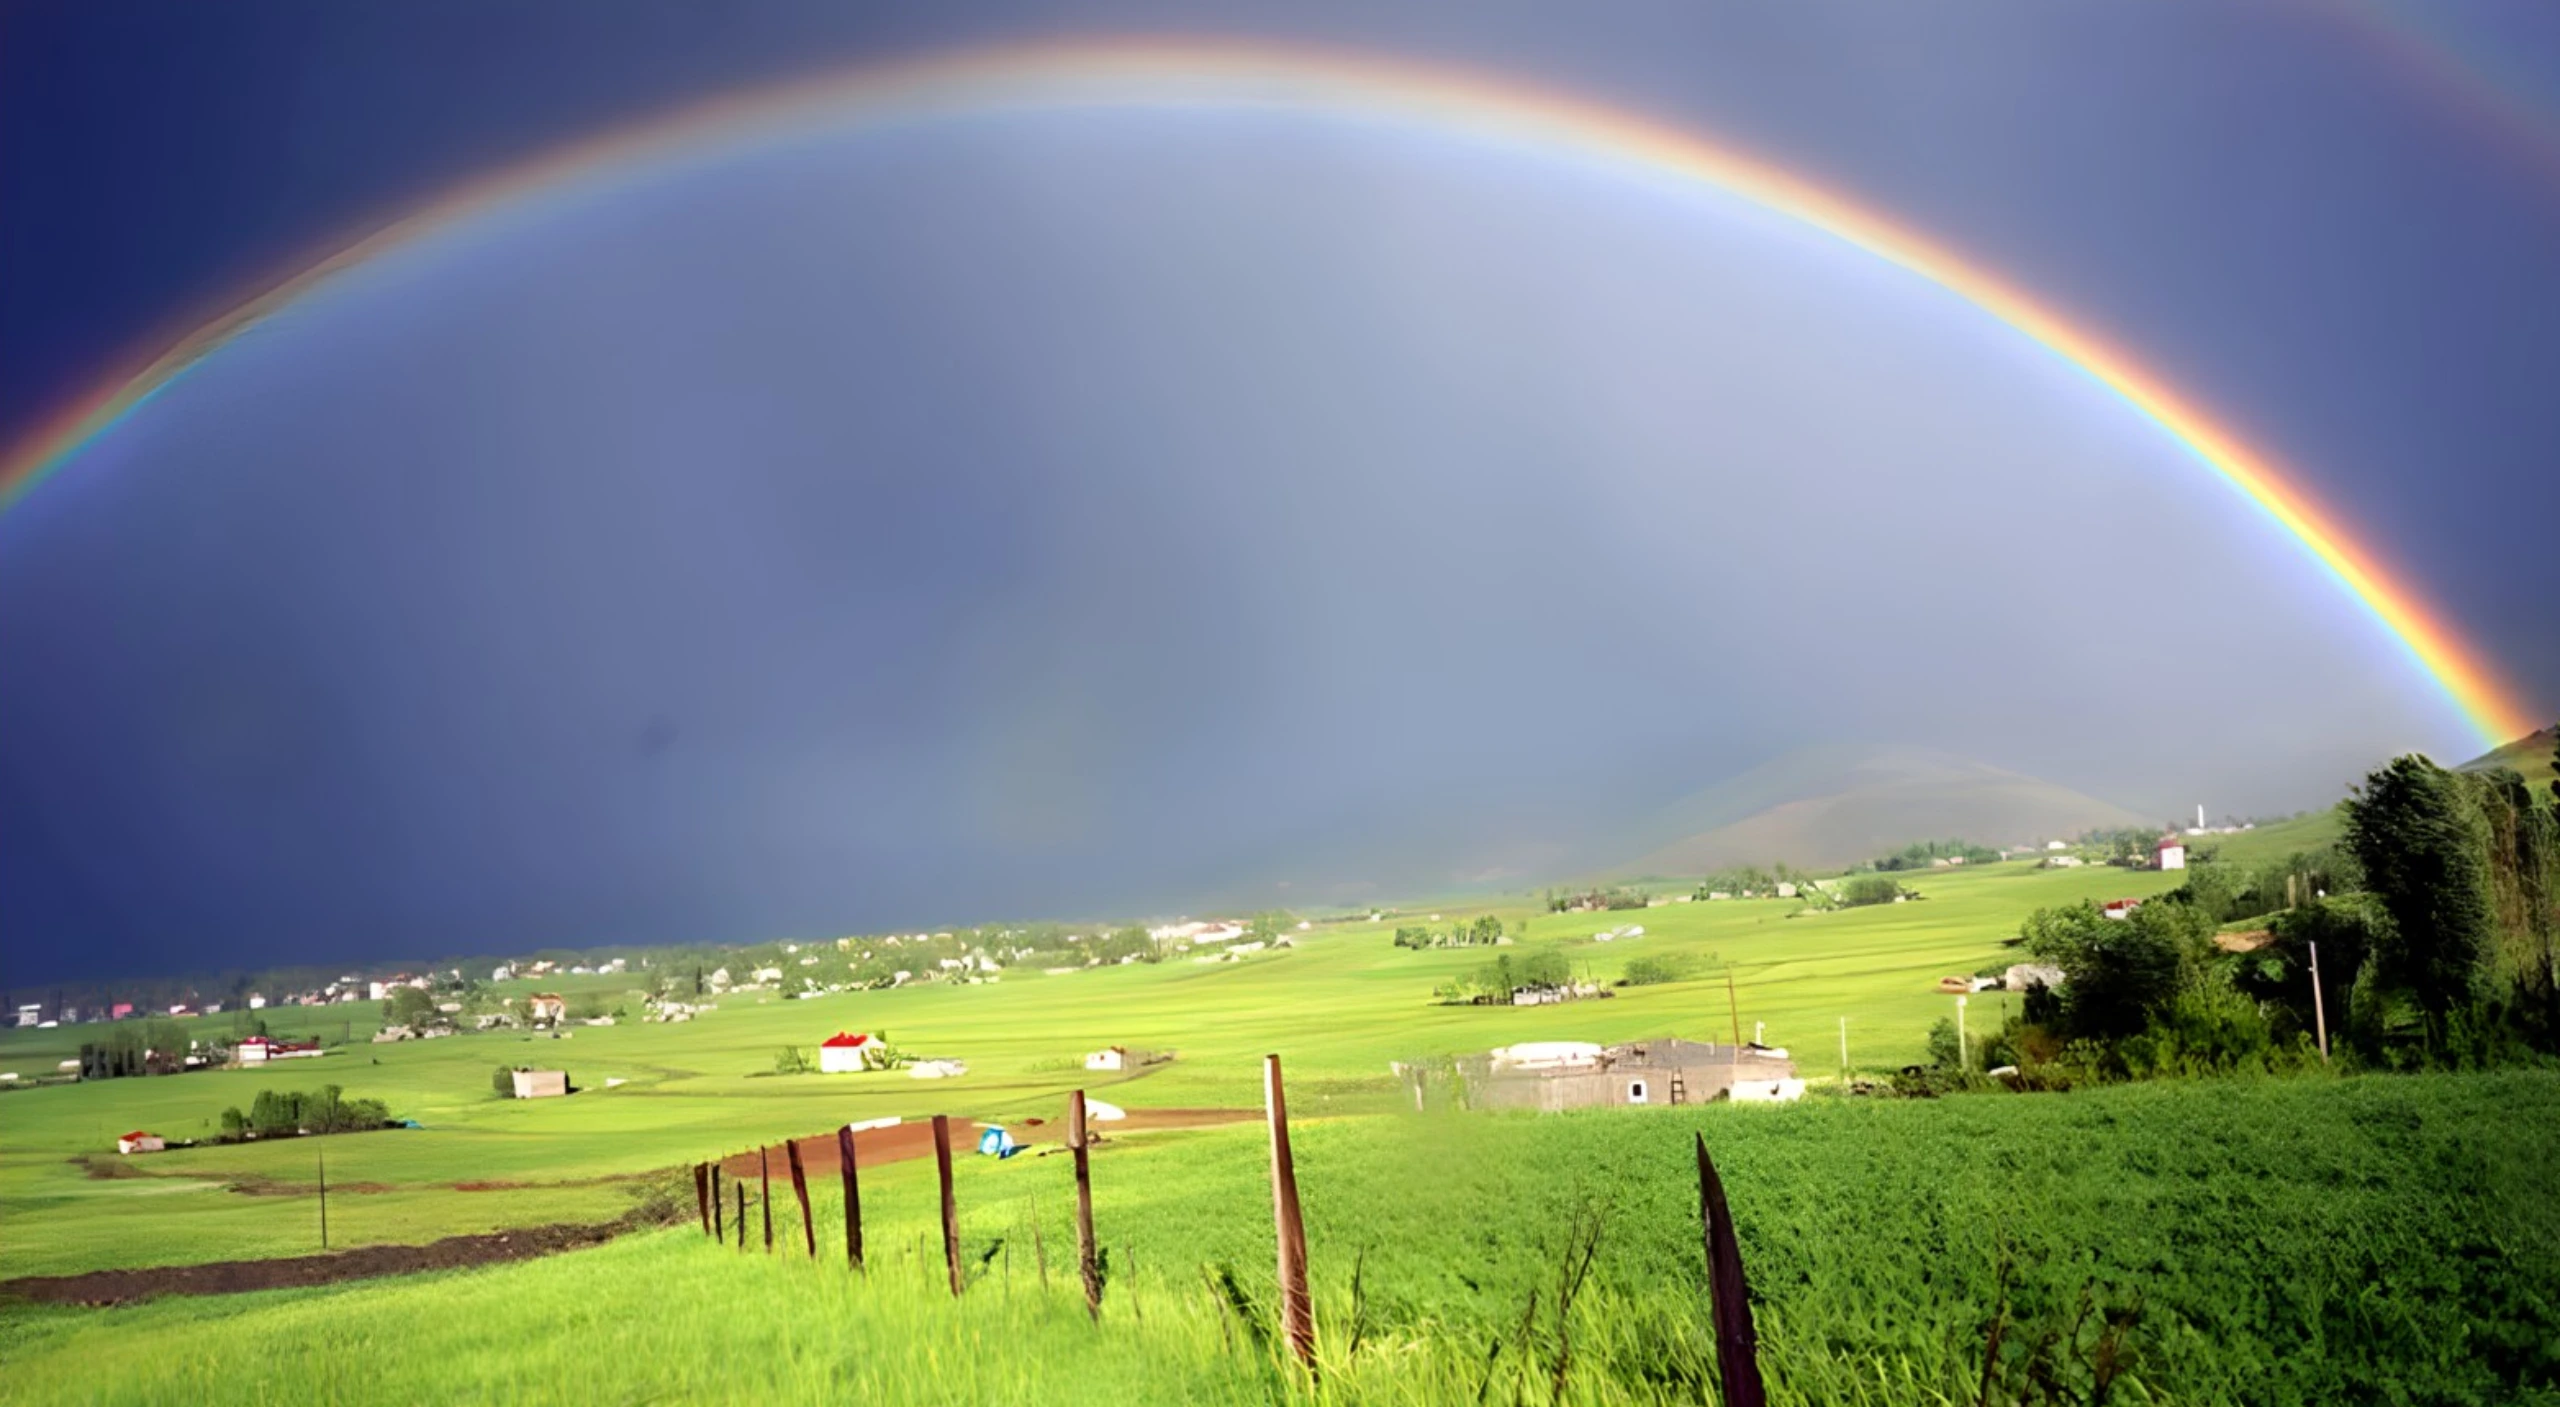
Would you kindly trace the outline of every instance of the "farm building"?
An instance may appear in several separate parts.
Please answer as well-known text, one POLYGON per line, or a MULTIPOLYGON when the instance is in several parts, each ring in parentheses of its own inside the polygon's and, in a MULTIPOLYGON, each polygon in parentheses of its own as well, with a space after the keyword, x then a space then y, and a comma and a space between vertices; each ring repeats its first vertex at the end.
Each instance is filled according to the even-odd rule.
POLYGON ((528 1015, 533 1024, 557 1024, 565 1018, 566 1006, 565 1000, 557 994, 537 993, 528 998, 528 1015))
POLYGON ((2180 870, 2186 868, 2186 848, 2182 838, 2174 835, 2163 835, 2155 846, 2156 868, 2163 871, 2180 870))
POLYGON ((161 1136, 143 1131, 134 1131, 119 1137, 117 1142, 119 1153, 128 1155, 146 1152, 163 1151, 167 1145, 161 1136))
POLYGON ((1553 1110, 1607 1106, 1702 1103, 1734 1095, 1738 1086, 1753 1086, 1746 1092, 1765 1099, 1802 1086, 1784 1052, 1756 1046, 1735 1047, 1661 1037, 1606 1047, 1586 1042, 1536 1042, 1502 1048, 1458 1062, 1469 1103, 1477 1107, 1553 1110))
POLYGON ((1084 1069, 1096 1071, 1116 1071, 1125 1069, 1130 1062, 1127 1048, 1120 1046, 1112 1046, 1087 1054, 1084 1059, 1084 1069))
POLYGON ((846 1033, 841 1031, 820 1043, 820 1072, 825 1073, 853 1073, 877 1067, 875 1063, 884 1055, 885 1049, 878 1038, 868 1033, 846 1033))
POLYGON ((564 1096, 570 1092, 566 1072, 561 1070, 536 1070, 519 1068, 512 1072, 514 1095, 519 1099, 564 1096))
POLYGON ((2143 903, 2142 899, 2129 897, 2107 901, 2101 908, 2102 915, 2107 918, 2121 920, 2129 918, 2131 913, 2143 903))

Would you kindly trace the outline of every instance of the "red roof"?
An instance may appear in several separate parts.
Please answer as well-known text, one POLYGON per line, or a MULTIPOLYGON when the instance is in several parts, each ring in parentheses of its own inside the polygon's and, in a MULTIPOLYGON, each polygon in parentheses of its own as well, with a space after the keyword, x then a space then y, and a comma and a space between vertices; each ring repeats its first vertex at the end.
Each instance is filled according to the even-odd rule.
POLYGON ((255 1045, 262 1046, 277 1044, 268 1037, 261 1035, 252 1035, 241 1040, 238 1045, 244 1047, 255 1045))
POLYGON ((2157 843, 2156 849, 2176 848, 2184 848, 2183 838, 2175 835, 2168 835, 2162 837, 2157 843))
POLYGON ((840 1032, 822 1042, 822 1048, 857 1048, 870 1042, 872 1038, 868 1033, 852 1034, 840 1032))
POLYGON ((155 1137, 157 1136, 146 1132, 137 1130, 121 1136, 121 1140, 136 1140, 155 1137))

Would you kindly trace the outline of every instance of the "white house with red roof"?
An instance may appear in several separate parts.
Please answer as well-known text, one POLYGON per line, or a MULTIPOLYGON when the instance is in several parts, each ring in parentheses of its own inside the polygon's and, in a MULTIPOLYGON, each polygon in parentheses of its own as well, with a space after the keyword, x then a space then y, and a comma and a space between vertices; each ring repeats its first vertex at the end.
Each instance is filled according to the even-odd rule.
POLYGON ((885 1052, 880 1039, 868 1033, 846 1033, 840 1031, 822 1042, 820 1048, 820 1073, 853 1073, 872 1068, 885 1052))
POLYGON ((2163 871, 2184 869, 2186 865, 2186 848, 2182 838, 2174 834, 2161 836, 2155 847, 2156 868, 2163 871))
POLYGON ((138 1153, 165 1150, 165 1141, 161 1136, 143 1131, 134 1131, 119 1137, 118 1147, 120 1154, 130 1155, 138 1153))

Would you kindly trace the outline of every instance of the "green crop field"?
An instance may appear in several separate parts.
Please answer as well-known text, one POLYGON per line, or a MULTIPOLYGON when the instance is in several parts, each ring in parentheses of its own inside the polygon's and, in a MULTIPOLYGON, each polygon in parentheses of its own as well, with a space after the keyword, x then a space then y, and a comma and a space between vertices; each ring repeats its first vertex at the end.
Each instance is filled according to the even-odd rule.
POLYGON ((957 1181, 971 1285, 957 1306, 942 1286, 930 1164, 906 1163, 865 1175, 870 1274, 846 1268, 831 1179, 814 1188, 821 1256, 807 1259, 791 1199, 778 1182, 780 1250, 713 1245, 685 1224, 533 1263, 317 1290, 172 1300, 112 1311, 21 1309, 0 1320, 0 1398, 115 1403, 437 1399, 524 1402, 1540 1402, 1603 1403, 1713 1400, 1689 1136, 1702 1132, 1720 1160, 1754 1287, 1763 1359, 1777 1401, 1936 1403, 2027 1400, 2040 1373, 2086 1401, 2092 1363, 2110 1351, 2121 1364, 2108 1401, 2189 1403, 2552 1402, 2560 1357, 2560 1169, 2547 1155, 2560 1075, 2528 1073, 2137 1085, 2063 1095, 1507 1115, 1342 1116, 1302 1120, 1296 1141, 1317 1300, 1320 1379, 1307 1390, 1265 1348, 1273 1252, 1261 1130, 1248 1126, 1115 1141, 1095 1153, 1096 1217, 1110 1272, 1102 1323, 1088 1325, 1071 1284, 1068 1159, 963 1157, 957 1181), (1577 1225, 1598 1233, 1592 1279, 1560 1322, 1558 1260, 1577 1225), (1995 1319, 2002 1329, 1986 1395, 1985 1362, 1995 1319))
MULTIPOLYGON (((1 1096, 0 1199, 14 1224, 42 1230, 0 1238, 0 1277, 299 1253, 317 1248, 309 1196, 323 1151, 333 1185, 332 1243, 401 1242, 559 1220, 605 1221, 626 1207, 637 1174, 857 1119, 942 1112, 986 1120, 1057 1114, 1066 1090, 1089 1083, 1080 1054, 1111 1042, 1180 1052, 1136 1077, 1091 1076, 1096 1095, 1135 1108, 1258 1107, 1260 1054, 1286 1055, 1299 1109, 1311 1115, 1394 1110, 1404 1098, 1388 1063, 1533 1039, 1726 1038, 1738 1005, 1744 1032, 1791 1048, 1809 1076, 1836 1072, 1843 1017, 1854 1067, 1885 1070, 1918 1058, 1928 1024, 1954 1010, 1934 981, 2013 956, 1998 945, 2034 906, 2164 889, 2177 876, 2113 870, 2040 871, 2021 864, 1917 875, 1918 902, 1798 916, 1789 901, 1702 902, 1607 914, 1529 915, 1528 943, 1566 941, 1576 963, 1609 980, 1630 957, 1686 952, 1713 961, 1696 980, 1623 990, 1614 999, 1523 1009, 1434 1006, 1432 987, 1486 960, 1484 949, 1404 951, 1390 945, 1392 922, 1319 925, 1290 949, 1212 965, 1179 960, 1051 974, 1010 972, 993 985, 934 984, 797 1001, 737 994, 694 1023, 572 1027, 560 1040, 507 1031, 371 1046, 372 1004, 267 1013, 279 1033, 349 1031, 354 1039, 325 1057, 265 1067, 26 1089, 1 1096), (247 1106, 258 1090, 311 1088, 328 1081, 424 1128, 116 1157, 114 1136, 137 1127, 175 1138, 210 1137, 225 1105, 247 1106), (908 1049, 966 1060, 966 1076, 933 1083, 896 1074, 772 1075, 778 1048, 814 1045, 838 1028, 885 1031, 908 1049), (566 1099, 512 1102, 491 1095, 490 1072, 502 1063, 566 1067, 583 1091, 566 1099), (1642 922, 1645 936, 1601 945, 1591 934, 1642 922)), ((33 1075, 76 1053, 78 1028, 0 1034, 0 1068, 33 1075)), ((2006 997, 1976 997, 1974 1019, 1996 1024, 2006 997)))

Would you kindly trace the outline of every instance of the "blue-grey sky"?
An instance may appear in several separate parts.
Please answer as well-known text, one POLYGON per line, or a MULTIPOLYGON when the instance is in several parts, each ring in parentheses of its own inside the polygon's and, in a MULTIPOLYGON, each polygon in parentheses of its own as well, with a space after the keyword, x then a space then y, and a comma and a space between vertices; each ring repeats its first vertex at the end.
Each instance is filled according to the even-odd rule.
MULTIPOLYGON (((576 943, 828 933, 920 922, 1308 897, 1542 854, 1789 747, 1855 739, 1945 746, 2149 810, 2316 805, 2382 751, 2467 746, 2460 720, 2358 609, 2220 482, 2080 374, 1957 299, 1735 199, 1537 150, 1307 105, 1019 109, 876 129, 810 129, 539 197, 379 260, 277 317, 164 391, 0 520, 0 922, 17 979, 576 943)), ((2277 454, 2540 701, 2560 696, 2552 401, 2560 127, 2495 126, 2319 7, 1947 6, 1238 11, 1215 24, 1509 71, 1660 114, 1819 174, 2083 316, 2277 454)), ((509 157, 757 79, 972 38, 1203 30, 1145 10, 245 5, 18 8, 0 57, 0 248, 15 275, 0 283, 0 415, 22 425, 143 333, 328 236, 509 157)), ((2553 59, 2555 34, 2506 10, 2490 20, 2553 59)))

